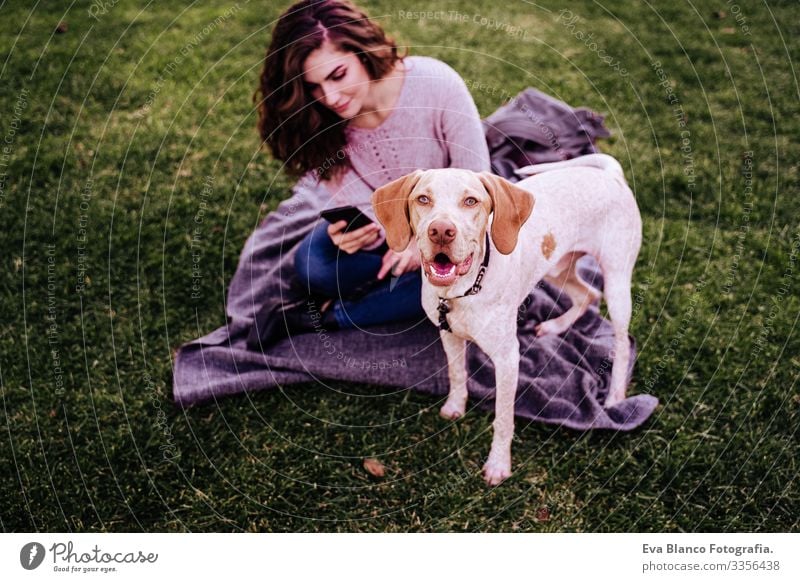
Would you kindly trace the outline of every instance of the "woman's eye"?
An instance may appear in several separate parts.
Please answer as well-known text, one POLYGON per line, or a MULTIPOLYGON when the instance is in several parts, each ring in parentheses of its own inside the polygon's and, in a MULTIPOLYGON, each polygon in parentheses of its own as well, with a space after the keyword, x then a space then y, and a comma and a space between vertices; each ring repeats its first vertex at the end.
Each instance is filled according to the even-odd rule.
POLYGON ((417 198, 417 202, 424 205, 424 204, 428 204, 430 200, 427 196, 423 195, 422 195, 417 198))
POLYGON ((345 70, 336 75, 331 77, 332 80, 337 81, 343 79, 346 74, 346 70, 345 70))
POLYGON ((478 204, 478 200, 476 198, 472 197, 467 197, 464 201, 465 205, 470 207, 475 205, 478 204))

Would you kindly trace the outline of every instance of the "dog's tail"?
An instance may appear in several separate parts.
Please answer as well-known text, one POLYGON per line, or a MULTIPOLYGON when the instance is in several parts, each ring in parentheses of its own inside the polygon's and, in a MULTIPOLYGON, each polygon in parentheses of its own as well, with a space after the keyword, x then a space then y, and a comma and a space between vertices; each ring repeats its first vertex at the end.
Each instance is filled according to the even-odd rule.
POLYGON ((595 154, 589 154, 564 161, 547 163, 526 166, 516 170, 515 173, 521 176, 529 176, 554 170, 578 167, 593 167, 613 173, 624 179, 623 169, 617 160, 607 154, 597 153, 595 154))

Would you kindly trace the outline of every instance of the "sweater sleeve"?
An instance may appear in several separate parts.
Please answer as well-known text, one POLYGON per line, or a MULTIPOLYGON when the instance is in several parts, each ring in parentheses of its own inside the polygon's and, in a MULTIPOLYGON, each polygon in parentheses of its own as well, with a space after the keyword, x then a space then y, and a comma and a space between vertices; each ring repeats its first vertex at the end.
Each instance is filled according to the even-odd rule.
POLYGON ((472 97, 465 83, 458 73, 449 66, 443 63, 447 70, 446 79, 441 96, 442 100, 441 130, 448 150, 450 160, 449 167, 467 169, 475 171, 489 171, 491 167, 489 153, 483 128, 479 113, 472 97))

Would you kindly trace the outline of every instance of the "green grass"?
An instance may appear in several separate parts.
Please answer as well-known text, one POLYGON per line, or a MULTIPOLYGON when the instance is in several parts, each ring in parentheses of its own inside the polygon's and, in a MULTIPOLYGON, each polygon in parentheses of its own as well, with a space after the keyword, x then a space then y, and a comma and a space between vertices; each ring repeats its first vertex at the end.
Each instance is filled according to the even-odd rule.
POLYGON ((443 58, 468 79, 481 114, 488 115, 508 96, 530 85, 603 113, 614 135, 601 148, 620 159, 635 190, 645 223, 645 239, 635 277, 633 327, 641 351, 630 393, 653 392, 662 402, 647 425, 632 434, 583 433, 537 424, 517 423, 513 478, 489 491, 478 476, 491 439, 491 415, 476 411, 451 426, 437 419, 438 402, 419 394, 343 384, 294 386, 179 412, 168 403, 172 349, 225 323, 224 294, 245 240, 262 216, 286 196, 292 182, 258 146, 251 98, 271 25, 284 5, 246 3, 203 33, 231 4, 138 4, 123 0, 94 20, 84 0, 65 12, 54 4, 11 2, 0 6, 0 141, 13 131, 0 199, 0 396, 0 530, 22 531, 797 531, 800 500, 798 480, 800 397, 799 293, 798 82, 795 75, 800 27, 793 2, 741 5, 740 23, 723 0, 670 5, 634 2, 608 9, 587 0, 571 4, 573 29, 555 0, 490 7, 463 0, 436 8, 417 1, 402 9, 459 11, 469 21, 401 19, 393 1, 370 2, 367 8, 410 52, 443 58), (206 177, 214 179, 201 227, 201 298, 191 298, 191 239, 206 177), (516 37, 472 22, 474 14, 522 28, 516 37), (387 465, 387 477, 374 481, 360 464, 371 455, 387 465), (624 78, 578 37, 580 31, 627 71, 624 78), (752 196, 746 196, 743 155, 752 151, 752 196), (658 61, 678 102, 670 104, 652 62, 658 61), (202 36, 174 71, 166 68, 197 34, 202 36), (60 19, 70 25, 66 34, 52 34, 60 19), (166 461, 163 450, 172 444, 179 457, 166 461), (13 111, 22 94, 27 102, 17 119, 13 111))

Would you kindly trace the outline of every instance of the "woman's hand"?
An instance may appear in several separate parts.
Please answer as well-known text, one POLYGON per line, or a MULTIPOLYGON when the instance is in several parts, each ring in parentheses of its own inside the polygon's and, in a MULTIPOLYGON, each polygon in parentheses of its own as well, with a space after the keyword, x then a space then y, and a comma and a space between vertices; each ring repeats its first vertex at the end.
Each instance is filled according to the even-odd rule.
POLYGON ((382 266, 378 273, 377 278, 382 279, 390 272, 397 277, 405 273, 413 271, 419 268, 421 264, 419 252, 415 241, 413 237, 408 247, 403 251, 398 253, 390 249, 383 257, 382 266))
POLYGON ((342 220, 328 226, 327 231, 333 243, 342 251, 348 254, 353 254, 364 247, 373 243, 379 238, 381 227, 375 223, 347 232, 342 232, 349 222, 342 220))

